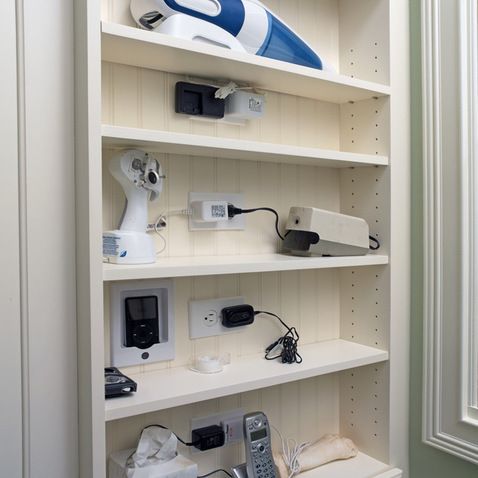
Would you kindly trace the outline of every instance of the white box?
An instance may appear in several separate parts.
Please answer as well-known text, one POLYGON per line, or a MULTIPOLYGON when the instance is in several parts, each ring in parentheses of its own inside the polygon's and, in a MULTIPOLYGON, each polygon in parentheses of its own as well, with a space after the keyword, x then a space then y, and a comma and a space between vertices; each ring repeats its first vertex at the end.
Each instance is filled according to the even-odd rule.
POLYGON ((198 469, 197 464, 185 457, 179 454, 173 459, 165 463, 142 468, 126 468, 126 462, 131 455, 135 452, 135 448, 112 453, 109 458, 109 478, 197 478, 198 474, 198 469))
POLYGON ((264 115, 265 109, 265 96, 242 90, 238 90, 226 98, 225 109, 225 120, 246 120, 259 119, 264 115))

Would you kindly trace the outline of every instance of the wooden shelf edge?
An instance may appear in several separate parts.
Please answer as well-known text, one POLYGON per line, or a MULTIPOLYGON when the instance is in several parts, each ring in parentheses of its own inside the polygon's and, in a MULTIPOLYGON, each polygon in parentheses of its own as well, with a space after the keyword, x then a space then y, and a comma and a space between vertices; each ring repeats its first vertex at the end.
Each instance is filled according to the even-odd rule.
POLYGON ((248 83, 256 87, 341 104, 350 101, 356 101, 390 95, 391 90, 390 86, 359 79, 258 56, 237 52, 214 46, 182 39, 115 23, 102 22, 102 59, 106 61, 181 74, 191 74, 208 78, 230 78, 248 83))
POLYGON ((401 478, 403 474, 401 470, 392 467, 360 451, 357 456, 348 460, 336 461, 302 473, 298 475, 298 478, 343 478, 352 476, 355 478, 401 478))
POLYGON ((102 128, 103 145, 107 146, 124 148, 131 147, 141 147, 157 152, 198 156, 209 156, 230 159, 236 159, 273 162, 343 168, 361 166, 387 166, 389 162, 387 156, 346 152, 326 149, 260 142, 172 132, 157 130, 127 127, 104 124, 102 128))
POLYGON ((248 273, 277 272, 291 270, 302 270, 353 267, 387 265, 389 261, 388 256, 371 254, 363 256, 329 257, 304 257, 281 254, 260 254, 256 255, 210 256, 176 257, 160 259, 156 264, 136 265, 127 265, 103 264, 103 281, 114 281, 165 278, 237 274, 248 273))
POLYGON ((249 358, 238 358, 221 373, 209 375, 198 374, 185 367, 179 367, 129 376, 138 383, 138 392, 130 396, 107 400, 105 404, 105 420, 110 421, 179 406, 281 384, 381 362, 388 360, 389 355, 387 351, 339 339, 301 346, 299 350, 303 358, 303 364, 286 365, 276 361, 265 361, 262 355, 249 358))

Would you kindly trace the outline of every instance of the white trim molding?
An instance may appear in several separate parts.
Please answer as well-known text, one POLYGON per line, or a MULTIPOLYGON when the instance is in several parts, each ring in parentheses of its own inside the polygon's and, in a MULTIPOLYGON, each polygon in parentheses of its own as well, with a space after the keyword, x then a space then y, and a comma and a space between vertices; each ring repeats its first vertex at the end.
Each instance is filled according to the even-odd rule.
POLYGON ((476 189, 478 182, 478 168, 476 167, 478 159, 478 20, 478 5, 476 1, 466 1, 461 13, 462 36, 461 45, 461 114, 462 151, 461 155, 462 169, 462 202, 464 218, 462 229, 463 302, 462 353, 463 408, 462 412, 463 418, 472 420, 476 423, 478 416, 478 265, 478 222, 475 217, 478 212, 478 193, 476 189))
POLYGON ((477 134, 477 57, 477 0, 461 0, 454 2, 443 0, 423 0, 422 7, 423 132, 424 142, 424 350, 423 439, 425 443, 474 463, 478 463, 478 326, 477 322, 478 276, 477 243, 478 237, 477 204, 478 169, 475 165, 478 159, 477 134))

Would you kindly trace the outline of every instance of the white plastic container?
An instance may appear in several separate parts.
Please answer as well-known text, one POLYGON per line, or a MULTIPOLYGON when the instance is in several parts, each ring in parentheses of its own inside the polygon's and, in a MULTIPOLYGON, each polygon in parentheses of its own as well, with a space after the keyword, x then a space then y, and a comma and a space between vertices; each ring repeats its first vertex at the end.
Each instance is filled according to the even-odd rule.
POLYGON ((238 90, 227 97, 225 105, 225 119, 235 121, 243 121, 257 119, 261 118, 264 114, 265 110, 265 96, 247 91, 248 90, 238 90))

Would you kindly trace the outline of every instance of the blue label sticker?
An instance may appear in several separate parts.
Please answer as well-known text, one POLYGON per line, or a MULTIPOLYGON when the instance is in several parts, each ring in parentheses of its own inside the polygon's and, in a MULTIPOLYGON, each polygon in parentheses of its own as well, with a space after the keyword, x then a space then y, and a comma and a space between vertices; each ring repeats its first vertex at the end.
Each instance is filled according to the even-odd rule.
POLYGON ((126 249, 125 251, 122 251, 120 255, 120 257, 126 257, 127 253, 126 249))

